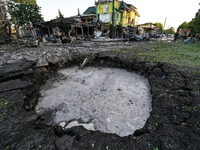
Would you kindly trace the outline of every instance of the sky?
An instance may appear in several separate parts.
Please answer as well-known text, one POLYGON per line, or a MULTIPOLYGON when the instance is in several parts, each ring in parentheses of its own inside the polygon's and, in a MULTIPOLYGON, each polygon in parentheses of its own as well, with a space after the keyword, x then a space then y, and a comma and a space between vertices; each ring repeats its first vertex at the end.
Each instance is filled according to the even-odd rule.
MULTIPOLYGON (((131 4, 136 7, 138 12, 140 16, 138 24, 142 24, 148 22, 154 22, 152 23, 158 22, 162 23, 164 26, 165 18, 166 20, 165 29, 172 27, 176 30, 184 21, 188 22, 192 20, 195 16, 196 12, 200 9, 200 0, 191 0, 187 1, 183 0, 124 0, 125 3, 131 4)), ((37 0, 37 4, 41 7, 41 12, 43 16, 45 21, 48 21, 55 18, 58 14, 58 9, 60 9, 61 13, 65 16, 63 17, 68 17, 73 16, 78 14, 78 8, 79 8, 81 15, 89 6, 94 6, 94 1, 96 0, 37 0)))

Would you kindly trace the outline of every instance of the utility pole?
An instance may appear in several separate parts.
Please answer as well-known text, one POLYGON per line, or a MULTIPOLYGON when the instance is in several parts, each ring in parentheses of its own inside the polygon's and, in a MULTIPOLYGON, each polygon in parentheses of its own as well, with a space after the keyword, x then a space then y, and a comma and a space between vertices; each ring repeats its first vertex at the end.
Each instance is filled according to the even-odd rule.
POLYGON ((113 7, 112 20, 112 38, 114 38, 114 4, 115 0, 113 0, 113 7))
POLYGON ((162 35, 163 35, 164 30, 166 22, 167 17, 165 17, 164 28, 163 26, 162 35))

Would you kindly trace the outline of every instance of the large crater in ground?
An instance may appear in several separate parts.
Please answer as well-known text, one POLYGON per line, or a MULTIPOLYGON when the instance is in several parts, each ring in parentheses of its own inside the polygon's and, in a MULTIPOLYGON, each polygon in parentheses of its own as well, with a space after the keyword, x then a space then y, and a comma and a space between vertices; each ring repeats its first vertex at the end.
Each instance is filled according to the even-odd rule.
POLYGON ((47 111, 53 112, 52 119, 55 124, 61 123, 63 125, 67 128, 74 126, 81 125, 90 130, 99 130, 105 133, 115 133, 120 136, 126 136, 134 133, 135 130, 144 127, 146 120, 150 115, 151 107, 151 100, 150 87, 147 79, 132 72, 128 72, 122 69, 116 69, 97 67, 99 68, 89 67, 83 69, 79 69, 78 66, 66 69, 60 70, 57 77, 48 81, 46 86, 41 91, 41 97, 35 111, 39 114, 42 114, 47 111), (54 84, 47 84, 52 83, 54 84))

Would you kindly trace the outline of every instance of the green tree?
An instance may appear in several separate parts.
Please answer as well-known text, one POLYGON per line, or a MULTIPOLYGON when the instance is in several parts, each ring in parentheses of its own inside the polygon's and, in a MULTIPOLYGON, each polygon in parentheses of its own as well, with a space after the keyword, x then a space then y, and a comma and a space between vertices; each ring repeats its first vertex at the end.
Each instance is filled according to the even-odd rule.
POLYGON ((164 32, 166 35, 169 34, 174 34, 175 32, 175 31, 174 27, 170 27, 169 29, 164 30, 164 32))
POLYGON ((175 32, 175 31, 174 27, 170 27, 169 32, 170 34, 174 34, 175 32))
POLYGON ((154 23, 156 24, 152 24, 157 27, 158 27, 160 32, 162 32, 163 28, 163 24, 159 22, 154 23))
POLYGON ((64 16, 58 8, 58 14, 60 15, 56 16, 56 19, 63 19, 64 17, 64 16))
POLYGON ((36 4, 36 0, 10 0, 15 2, 17 3, 24 4, 36 4))
POLYGON ((195 34, 196 33, 195 28, 193 24, 193 19, 190 23, 189 21, 189 25, 188 28, 191 29, 190 35, 191 34, 195 34))
POLYGON ((166 35, 167 33, 167 29, 166 31, 165 29, 163 33, 166 35))
MULTIPOLYGON (((192 19, 189 23, 185 22, 184 22, 177 28, 177 32, 181 29, 188 29, 186 28, 190 29, 191 29, 191 30, 190 34, 194 34, 198 32, 199 34, 200 32, 200 9, 199 9, 195 16, 196 17, 192 19)), ((200 3, 199 4, 200 6, 200 3)))
POLYGON ((190 22, 190 26, 192 26, 195 32, 196 32, 200 33, 200 9, 199 9, 195 16, 195 18, 190 22))
POLYGON ((11 20, 12 22, 15 26, 23 26, 27 24, 29 24, 30 20, 33 23, 39 22, 44 20, 43 19, 42 16, 40 12, 40 7, 36 4, 36 0, 10 0, 8 4, 9 12, 11 16, 11 20))
POLYGON ((180 29, 188 29, 189 25, 189 23, 185 21, 186 22, 183 22, 177 29, 177 31, 178 33, 180 29))

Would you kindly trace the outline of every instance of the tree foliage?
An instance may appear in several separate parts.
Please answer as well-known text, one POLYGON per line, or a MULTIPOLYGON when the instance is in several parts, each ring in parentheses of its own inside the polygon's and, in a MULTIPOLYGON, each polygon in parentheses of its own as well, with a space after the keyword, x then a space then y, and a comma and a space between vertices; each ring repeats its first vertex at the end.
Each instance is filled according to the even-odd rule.
POLYGON ((178 33, 180 29, 188 29, 189 25, 189 23, 185 21, 186 22, 183 22, 177 29, 177 31, 178 33))
POLYGON ((154 23, 156 24, 152 24, 157 27, 158 27, 160 32, 162 32, 163 28, 163 24, 159 22, 154 23))
POLYGON ((58 16, 56 16, 56 19, 63 19, 64 17, 64 16, 58 8, 58 16))
POLYGON ((195 16, 195 18, 190 22, 190 26, 194 28, 192 29, 196 32, 200 33, 200 9, 199 9, 195 16))
POLYGON ((167 34, 175 34, 175 30, 174 27, 170 27, 169 29, 164 30, 164 33, 167 34))
POLYGON ((0 21, 6 18, 7 18, 6 13, 4 13, 6 10, 5 6, 3 2, 0 2, 1 6, 0 7, 0 21))
POLYGON ((200 9, 199 9, 195 16, 196 17, 192 19, 189 23, 185 22, 184 22, 177 28, 177 32, 181 29, 187 29, 187 28, 191 29, 191 34, 200 33, 200 9))
POLYGON ((22 26, 28 24, 29 24, 30 20, 33 23, 40 22, 38 21, 43 21, 42 15, 40 13, 40 7, 36 4, 36 0, 10 0, 8 4, 9 12, 11 16, 11 19, 12 23, 18 26, 22 26))
POLYGON ((166 31, 165 29, 163 33, 166 35, 167 33, 167 29, 166 31))
POLYGON ((36 4, 36 0, 13 0, 14 2, 22 4, 36 4))
POLYGON ((175 32, 175 31, 174 27, 170 27, 169 32, 170 30, 170 34, 174 34, 175 32))

